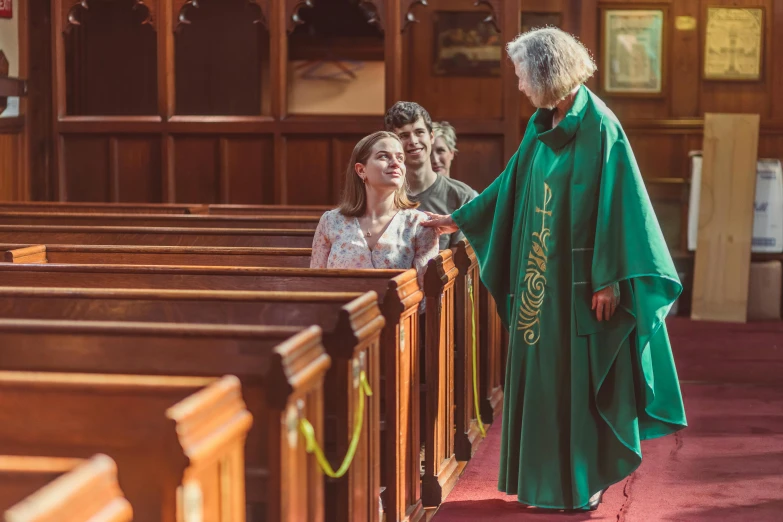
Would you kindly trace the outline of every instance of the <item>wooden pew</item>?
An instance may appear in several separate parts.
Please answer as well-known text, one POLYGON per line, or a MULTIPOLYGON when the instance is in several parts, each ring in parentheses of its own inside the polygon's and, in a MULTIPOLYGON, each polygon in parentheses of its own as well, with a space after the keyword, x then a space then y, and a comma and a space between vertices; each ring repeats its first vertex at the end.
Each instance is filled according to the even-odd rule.
MULTIPOLYGON (((419 287, 415 270, 322 270, 275 268, 95 265, 4 264, 0 268, 0 280, 5 286, 164 289, 310 291, 315 288, 321 291, 374 291, 380 296, 380 305, 386 324, 381 339, 381 350, 385 380, 383 397, 385 416, 383 478, 386 513, 398 514, 400 520, 418 520, 423 516, 419 460, 419 377, 417 359, 419 355, 419 304, 424 296, 419 287)), ((428 295, 434 295, 434 304, 440 301, 437 289, 443 287, 456 276, 451 251, 444 251, 429 263, 435 267, 447 265, 429 286, 428 295)), ((442 321, 441 330, 453 332, 453 316, 436 309, 430 316, 429 325, 433 328, 442 321)), ((444 299, 444 310, 453 310, 453 294, 449 293, 444 299)), ((439 336, 439 342, 447 342, 446 336, 439 336)))
POLYGON ((141 203, 111 203, 89 202, 32 202, 0 201, 0 212, 78 212, 154 214, 202 214, 225 215, 301 215, 319 216, 334 207, 324 206, 294 205, 253 205, 219 204, 141 203))
POLYGON ((4 513, 3 522, 131 522, 133 509, 123 495, 118 483, 116 465, 110 457, 98 454, 87 460, 79 459, 26 456, 0 456, 0 511, 4 513))
MULTIPOLYGON (((380 489, 380 406, 381 388, 379 355, 379 343, 384 320, 378 307, 376 293, 238 292, 114 289, 60 289, 0 288, 0 317, 7 318, 219 324, 282 325, 306 327, 315 324, 323 329, 323 345, 333 362, 326 375, 324 390, 327 398, 324 415, 326 419, 325 441, 332 441, 326 452, 336 470, 346 453, 356 421, 355 414, 359 390, 359 372, 366 372, 369 385, 376 393, 366 398, 361 422, 363 426, 353 463, 344 478, 327 482, 325 508, 331 519, 349 522, 377 521, 380 489)), ((251 440, 255 440, 254 432, 263 426, 251 428, 251 440)))
MULTIPOLYGON (((477 316, 476 339, 480 347, 478 351, 479 405, 484 426, 489 426, 502 410, 502 389, 500 385, 502 362, 500 357, 501 331, 502 327, 493 301, 479 281, 478 266, 473 249, 463 240, 455 250, 455 260, 460 274, 456 285, 455 318, 457 357, 455 364, 458 410, 468 408, 467 416, 458 415, 457 437, 455 452, 459 461, 469 460, 480 441, 472 397, 472 330, 471 309, 477 316), (470 300, 466 284, 468 274, 478 289, 470 300)), ((309 266, 310 249, 188 247, 69 245, 38 245, 23 249, 16 245, 0 245, 0 251, 4 251, 4 261, 14 263, 98 264, 129 264, 280 267, 305 268, 309 266)))
POLYGON ((245 215, 274 215, 278 214, 289 215, 301 215, 320 216, 325 212, 332 209, 334 207, 326 206, 290 205, 248 205, 226 204, 211 204, 207 206, 207 213, 213 215, 232 215, 236 216, 245 215))
POLYGON ((89 202, 52 202, 30 201, 26 202, 12 201, 0 201, 0 212, 71 212, 82 213, 87 212, 104 213, 108 212, 115 213, 128 213, 143 214, 147 213, 160 214, 177 214, 206 213, 209 205, 197 204, 172 204, 150 203, 111 203, 89 202))
POLYGON ((67 245, 36 245, 0 244, 0 252, 4 253, 0 258, 0 262, 17 263, 92 264, 172 265, 213 266, 243 266, 308 268, 310 263, 311 248, 279 248, 257 247, 238 248, 224 247, 191 247, 143 246, 67 245))
MULTIPOLYGON (((222 423, 233 403, 241 404, 241 394, 254 414, 254 428, 247 436, 247 469, 240 452, 224 472, 246 471, 247 499, 252 508, 250 520, 323 521, 323 477, 314 458, 307 456, 297 431, 299 417, 304 416, 313 424, 318 441, 322 440, 323 379, 330 360, 322 348, 320 328, 194 325, 0 319, 0 350, 4 355, 0 367, 4 370, 46 372, 76 372, 80 374, 135 374, 173 376, 210 382, 218 375, 232 373, 241 379, 242 395, 234 378, 220 396, 204 397, 204 411, 196 404, 180 410, 174 420, 182 420, 179 432, 192 460, 209 461, 203 451, 211 444, 198 430, 216 429, 228 433, 222 423)), ((123 462, 118 460, 122 488, 137 511, 137 520, 155 520, 149 517, 139 517, 137 507, 123 478, 123 462)), ((231 485, 230 501, 244 503, 244 485, 231 485)), ((159 435, 139 433, 140 419, 134 419, 137 425, 130 435, 145 439, 133 444, 142 444, 159 435)), ((203 477, 204 487, 213 487, 215 477, 203 477)), ((242 512, 229 520, 245 520, 243 505, 242 512)), ((242 421, 249 425, 249 414, 242 421)))
POLYGON ((31 244, 109 245, 203 246, 218 247, 258 247, 311 248, 314 230, 284 229, 163 228, 151 227, 112 227, 104 226, 88 227, 70 226, 0 225, 0 243, 31 244))
POLYGON ((187 508, 203 510, 204 519, 215 520, 228 513, 231 520, 244 520, 243 446, 246 433, 252 421, 244 405, 236 377, 226 377, 220 380, 191 377, 147 376, 129 375, 119 376, 13 371, 0 371, 0 443, 5 454, 84 458, 102 452, 112 457, 118 464, 120 486, 131 503, 136 520, 171 522, 182 520, 186 501, 178 497, 193 489, 200 502, 187 508))
POLYGON ((108 213, 42 212, 0 212, 0 225, 73 226, 112 226, 179 228, 230 228, 253 229, 315 229, 320 219, 320 215, 308 216, 265 215, 259 216, 233 215, 161 214, 108 213))

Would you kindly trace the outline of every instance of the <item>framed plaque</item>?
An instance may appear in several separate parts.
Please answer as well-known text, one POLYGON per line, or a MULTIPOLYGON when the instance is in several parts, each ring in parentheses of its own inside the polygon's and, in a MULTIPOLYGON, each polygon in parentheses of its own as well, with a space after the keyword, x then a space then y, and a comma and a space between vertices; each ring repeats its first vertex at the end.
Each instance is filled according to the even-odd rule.
POLYGON ((618 95, 651 96, 655 97, 664 95, 664 22, 667 13, 662 9, 603 9, 602 26, 602 89, 604 93, 618 95))
POLYGON ((764 13, 763 8, 737 8, 707 7, 704 53, 704 80, 739 81, 759 81, 762 77, 764 13))

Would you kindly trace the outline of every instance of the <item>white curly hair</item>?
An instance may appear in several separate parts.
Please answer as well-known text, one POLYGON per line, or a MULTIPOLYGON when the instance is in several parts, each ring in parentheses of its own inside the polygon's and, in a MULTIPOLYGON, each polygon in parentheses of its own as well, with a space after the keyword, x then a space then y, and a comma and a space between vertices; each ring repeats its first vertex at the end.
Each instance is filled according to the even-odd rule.
POLYGON ((507 53, 514 64, 526 93, 535 107, 552 108, 576 88, 590 78, 597 69, 595 63, 586 47, 570 34, 553 27, 530 30, 518 36, 506 46, 507 53))

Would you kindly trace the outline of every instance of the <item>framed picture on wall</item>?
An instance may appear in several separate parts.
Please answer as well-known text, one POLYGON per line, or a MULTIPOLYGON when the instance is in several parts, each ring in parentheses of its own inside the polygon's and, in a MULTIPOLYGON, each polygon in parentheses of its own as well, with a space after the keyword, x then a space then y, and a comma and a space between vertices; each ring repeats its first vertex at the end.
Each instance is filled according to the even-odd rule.
POLYGON ((707 7, 704 54, 704 79, 726 81, 759 81, 762 76, 763 38, 764 28, 764 10, 760 8, 735 8, 707 7))
POLYGON ((602 89, 605 94, 652 97, 664 96, 664 23, 667 13, 662 9, 602 9, 602 89))
POLYGON ((463 11, 437 11, 434 16, 434 45, 433 74, 439 76, 491 77, 500 75, 500 63, 503 47, 500 35, 491 24, 485 21, 487 15, 481 12, 463 11))
POLYGON ((521 30, 523 33, 534 29, 546 27, 553 27, 562 28, 562 17, 560 13, 525 12, 521 12, 521 30))

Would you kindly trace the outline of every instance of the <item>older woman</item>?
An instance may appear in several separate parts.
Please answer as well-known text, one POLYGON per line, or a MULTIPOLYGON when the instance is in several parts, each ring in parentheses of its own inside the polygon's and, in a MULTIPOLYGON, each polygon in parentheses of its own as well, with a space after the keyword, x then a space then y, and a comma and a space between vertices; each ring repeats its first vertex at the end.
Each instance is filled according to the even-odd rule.
POLYGON ((640 465, 642 457, 640 441, 675 433, 687 424, 664 318, 682 289, 651 205, 629 142, 616 116, 583 84, 596 70, 587 50, 570 35, 550 27, 522 34, 506 46, 519 78, 519 88, 538 109, 530 121, 521 144, 502 174, 477 198, 449 216, 436 216, 427 224, 445 233, 461 229, 479 256, 482 279, 496 301, 503 321, 510 329, 504 407, 499 488, 525 504, 553 509, 596 509, 606 488, 624 479, 640 465))
POLYGON ((405 157, 400 139, 393 133, 381 131, 368 136, 359 141, 354 149, 346 171, 344 193, 339 208, 326 212, 322 217, 315 232, 310 268, 379 269, 401 269, 416 268, 421 276, 428 261, 438 253, 438 236, 434 230, 422 227, 422 223, 428 219, 407 196, 405 157))
POLYGON ((437 173, 446 177, 450 177, 450 168, 456 154, 458 152, 456 147, 457 141, 456 133, 454 127, 444 120, 443 122, 433 123, 433 134, 434 140, 431 155, 432 170, 437 173))

